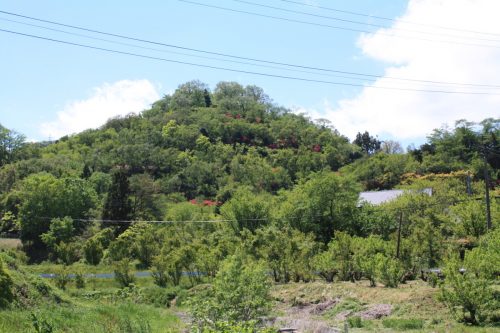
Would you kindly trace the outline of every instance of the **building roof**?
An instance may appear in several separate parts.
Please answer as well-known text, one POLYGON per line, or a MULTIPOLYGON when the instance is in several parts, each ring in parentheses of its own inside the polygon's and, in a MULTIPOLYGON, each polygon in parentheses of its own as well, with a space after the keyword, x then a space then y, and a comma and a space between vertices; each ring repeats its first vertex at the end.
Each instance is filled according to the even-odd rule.
POLYGON ((423 193, 432 196, 432 188, 425 188, 423 189, 414 191, 412 190, 391 190, 375 191, 361 192, 359 196, 359 200, 360 204, 364 203, 368 203, 374 205, 379 205, 386 202, 389 202, 406 193, 414 192, 419 193, 423 193))

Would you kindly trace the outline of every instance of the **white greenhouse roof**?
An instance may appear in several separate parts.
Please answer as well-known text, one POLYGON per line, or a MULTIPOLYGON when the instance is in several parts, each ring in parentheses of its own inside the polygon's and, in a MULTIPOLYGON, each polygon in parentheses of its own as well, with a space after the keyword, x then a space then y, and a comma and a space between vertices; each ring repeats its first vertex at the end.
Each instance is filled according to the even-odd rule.
POLYGON ((395 199, 403 194, 412 192, 417 193, 423 193, 432 196, 432 188, 425 188, 423 189, 414 191, 412 190, 390 190, 376 191, 360 192, 359 198, 360 204, 364 202, 369 203, 373 205, 379 205, 383 203, 391 201, 395 199))

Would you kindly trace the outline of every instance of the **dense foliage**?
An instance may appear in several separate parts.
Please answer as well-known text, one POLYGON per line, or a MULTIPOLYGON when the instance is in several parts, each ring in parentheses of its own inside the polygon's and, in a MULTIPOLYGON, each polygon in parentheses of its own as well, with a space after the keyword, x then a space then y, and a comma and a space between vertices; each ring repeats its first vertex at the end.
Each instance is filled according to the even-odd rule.
MULTIPOLYGON (((361 131, 352 143, 324 121, 315 121, 275 105, 260 88, 221 81, 212 92, 204 83, 193 81, 182 85, 171 95, 166 95, 141 114, 112 118, 100 128, 61 138, 57 142, 26 143, 23 136, 0 126, 0 233, 18 234, 31 262, 50 260, 68 265, 80 261, 93 265, 112 264, 118 281, 125 288, 133 288, 132 265, 152 270, 155 283, 161 288, 180 285, 186 279, 191 287, 206 281, 210 284, 193 310, 201 328, 211 331, 216 324, 233 326, 242 320, 251 328, 267 308, 267 272, 279 283, 311 281, 319 277, 328 282, 369 280, 372 287, 381 284, 392 288, 423 275, 428 268, 447 267, 442 299, 452 310, 466 313, 457 317, 475 324, 495 320, 487 304, 498 306, 498 299, 487 298, 485 292, 499 272, 483 262, 485 257, 498 256, 498 234, 488 233, 484 201, 485 187, 491 191, 491 215, 494 228, 500 220, 498 193, 500 119, 491 119, 475 124, 461 120, 454 127, 435 130, 421 148, 410 147, 405 154, 398 142, 381 140, 361 131), (376 206, 358 203, 359 191, 394 188, 409 190, 395 200, 376 206), (467 266, 467 274, 457 274, 457 266, 467 266), (419 191, 424 188, 432 188, 432 197, 419 191), (464 263, 446 259, 459 255, 464 263)), ((8 285, 10 280, 7 271, 0 264, 0 284, 8 285)), ((6 292, 0 296, 0 306, 14 296, 6 292)))

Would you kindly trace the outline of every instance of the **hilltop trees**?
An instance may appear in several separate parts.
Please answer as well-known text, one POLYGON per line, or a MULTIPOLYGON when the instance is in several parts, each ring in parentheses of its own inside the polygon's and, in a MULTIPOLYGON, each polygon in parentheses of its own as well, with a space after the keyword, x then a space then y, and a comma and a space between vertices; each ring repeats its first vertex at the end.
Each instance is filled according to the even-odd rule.
POLYGON ((380 150, 381 146, 381 141, 380 141, 375 137, 371 136, 368 131, 365 131, 362 135, 359 131, 357 134, 355 139, 353 143, 360 147, 367 155, 371 155, 380 150))
POLYGON ((25 136, 12 130, 7 129, 0 124, 0 166, 12 162, 16 159, 19 152, 24 145, 25 141, 25 136))

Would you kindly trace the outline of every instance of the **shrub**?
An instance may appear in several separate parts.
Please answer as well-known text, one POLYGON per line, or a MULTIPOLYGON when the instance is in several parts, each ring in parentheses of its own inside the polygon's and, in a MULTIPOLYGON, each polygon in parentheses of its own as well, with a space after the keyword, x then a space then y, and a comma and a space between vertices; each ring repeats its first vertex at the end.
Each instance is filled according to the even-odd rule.
POLYGON ((31 314, 31 318, 33 327, 36 333, 50 333, 54 332, 54 329, 51 323, 50 323, 45 319, 38 318, 36 314, 32 313, 31 314))
POLYGON ((142 290, 143 296, 143 301, 148 304, 151 304, 158 307, 170 307, 170 302, 176 298, 179 289, 170 289, 155 287, 149 287, 151 288, 146 288, 142 290))
POLYGON ((216 323, 223 322, 235 323, 234 322, 242 323, 254 320, 265 314, 269 306, 269 291, 270 285, 266 271, 262 265, 252 261, 247 258, 242 254, 237 254, 230 257, 224 261, 220 270, 214 280, 213 287, 204 290, 196 295, 191 301, 192 314, 199 328, 205 328, 216 329, 216 323))
POLYGON ((57 287, 65 291, 67 283, 70 281, 70 277, 66 269, 67 268, 60 268, 58 269, 57 269, 54 277, 54 281, 57 287))
POLYGON ((82 272, 78 272, 76 273, 75 274, 75 284, 76 288, 81 289, 85 288, 85 280, 84 275, 82 272))
POLYGON ((103 256, 103 249, 101 243, 97 238, 93 237, 93 238, 88 239, 85 243, 83 247, 84 254, 86 262, 92 265, 98 265, 100 262, 103 256))
POLYGON ((349 327, 354 328, 362 328, 364 325, 363 320, 358 316, 354 316, 352 317, 348 317, 347 319, 349 326, 349 327))
POLYGON ((126 258, 115 263, 114 268, 115 279, 119 284, 122 288, 127 287, 135 281, 135 277, 134 276, 130 271, 130 260, 126 258))
POLYGON ((430 272, 427 277, 427 281, 430 286, 434 288, 436 288, 438 286, 440 279, 439 281, 439 276, 435 273, 430 272))
POLYGON ((202 333, 275 333, 277 329, 269 328, 263 328, 259 327, 256 321, 240 322, 239 323, 227 321, 223 321, 215 323, 214 328, 207 328, 209 327, 203 329, 202 333))
POLYGON ((0 257, 0 308, 2 308, 6 306, 12 302, 13 298, 12 290, 13 282, 13 281, 10 275, 6 269, 3 265, 3 262, 0 257))
POLYGON ((424 321, 421 319, 400 319, 395 318, 391 319, 384 319, 382 322, 383 326, 387 328, 392 328, 398 330, 399 330, 422 329, 424 325, 424 321))
POLYGON ((167 285, 169 279, 168 270, 168 264, 164 258, 163 256, 158 256, 154 258, 153 263, 154 271, 153 269, 152 276, 155 284, 160 287, 165 288, 167 285))
POLYGON ((377 262, 377 274, 381 282, 387 287, 393 288, 397 288, 400 282, 402 274, 402 268, 400 262, 397 260, 378 253, 375 258, 377 262))
POLYGON ((81 251, 80 244, 76 242, 70 242, 66 243, 64 242, 60 242, 57 246, 56 244, 55 252, 56 252, 58 257, 63 263, 67 265, 71 265, 72 264, 80 259, 80 253, 81 251))
POLYGON ((491 282, 468 271, 464 273, 459 273, 460 266, 458 260, 451 260, 447 265, 445 272, 445 278, 444 282, 441 286, 441 293, 438 298, 445 303, 457 320, 467 322, 473 324, 481 324, 487 321, 488 316, 491 310, 498 309, 498 300, 495 299, 493 291, 491 287, 491 282))

